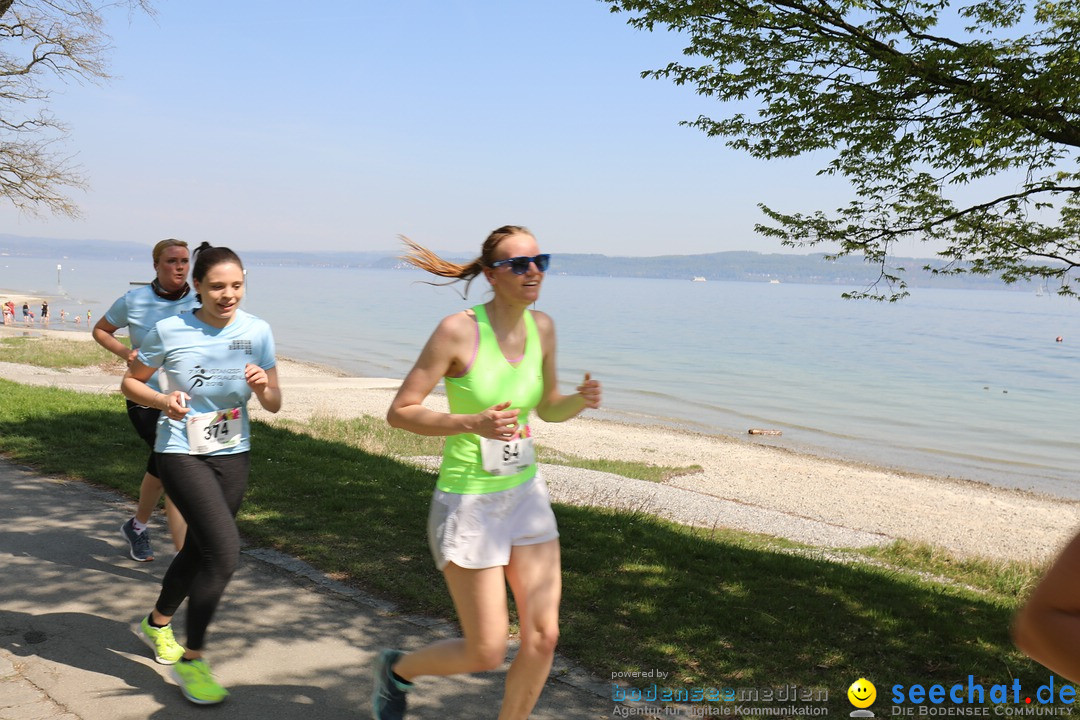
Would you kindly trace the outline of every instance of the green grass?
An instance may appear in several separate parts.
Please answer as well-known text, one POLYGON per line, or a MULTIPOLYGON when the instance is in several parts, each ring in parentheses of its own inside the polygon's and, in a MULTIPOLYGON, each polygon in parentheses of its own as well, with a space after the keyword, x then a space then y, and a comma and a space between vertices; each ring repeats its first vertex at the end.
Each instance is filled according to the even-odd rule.
POLYGON ((345 444, 370 453, 408 457, 441 455, 443 438, 422 436, 391 427, 382 419, 369 416, 346 419, 340 419, 327 416, 317 416, 307 423, 280 421, 274 424, 329 441, 345 444))
POLYGON ((980 588, 983 592, 995 594, 1003 598, 1024 597, 1033 590, 1038 581, 1049 567, 1049 563, 1035 564, 1010 561, 997 561, 980 558, 969 558, 959 559, 943 550, 924 543, 918 543, 900 540, 887 546, 861 549, 860 554, 883 563, 926 575, 937 577, 958 585, 980 588))
MULTIPOLYGON (((25 364, 57 369, 93 366, 98 366, 122 370, 125 366, 119 358, 92 341, 77 341, 39 337, 8 337, 0 339, 0 361, 25 364)), ((130 347, 130 343, 128 337, 118 337, 119 340, 130 347)))
POLYGON ((611 473, 631 478, 655 482, 663 482, 674 477, 702 472, 703 468, 698 464, 680 467, 652 465, 638 462, 606 459, 590 459, 538 445, 538 460, 543 463, 569 466, 611 473))
MULTIPOLYGON (((851 711, 844 692, 856 678, 865 677, 878 685, 877 711, 887 713, 890 686, 966 682, 968 674, 988 686, 1017 678, 1028 692, 1047 682, 1050 673, 1022 656, 1010 643, 1007 628, 1020 596, 1038 575, 1039 567, 958 560, 930 547, 898 544, 884 550, 847 552, 848 562, 828 562, 792 543, 739 532, 687 528, 643 514, 556 505, 565 563, 560 651, 605 680, 614 672, 668 671, 667 686, 776 687, 791 685, 828 690, 831 714, 851 711)), ((395 456, 435 454, 430 439, 403 436, 374 419, 345 422, 321 420, 310 423, 253 423, 252 482, 238 522, 248 541, 298 556, 335 577, 396 602, 402 610, 453 618, 453 608, 427 550, 424 521, 435 475, 395 456)), ((48 473, 85 479, 136 495, 146 450, 128 425, 122 398, 27 387, 0 380, 0 453, 48 473)))
MULTIPOLYGON (((443 438, 422 436, 391 427, 382 419, 369 416, 349 419, 341 419, 323 416, 306 423, 282 421, 275 424, 322 439, 343 443, 372 453, 406 457, 436 456, 442 454, 443 438)), ((545 463, 609 472, 631 478, 659 482, 673 477, 703 471, 699 465, 679 467, 660 466, 637 462, 589 459, 538 445, 538 459, 545 463)))

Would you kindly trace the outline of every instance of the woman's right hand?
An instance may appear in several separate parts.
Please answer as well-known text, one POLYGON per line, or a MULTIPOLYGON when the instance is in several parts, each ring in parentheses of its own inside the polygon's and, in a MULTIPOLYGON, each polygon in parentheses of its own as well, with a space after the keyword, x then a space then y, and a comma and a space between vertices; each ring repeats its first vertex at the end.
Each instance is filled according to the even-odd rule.
POLYGON ((175 391, 166 395, 167 404, 163 411, 169 419, 176 420, 182 419, 190 410, 187 406, 187 402, 188 396, 182 391, 175 391))
POLYGON ((511 401, 507 401, 488 408, 475 416, 476 422, 473 432, 483 437, 498 440, 508 440, 513 438, 518 429, 518 423, 519 409, 508 410, 511 401))

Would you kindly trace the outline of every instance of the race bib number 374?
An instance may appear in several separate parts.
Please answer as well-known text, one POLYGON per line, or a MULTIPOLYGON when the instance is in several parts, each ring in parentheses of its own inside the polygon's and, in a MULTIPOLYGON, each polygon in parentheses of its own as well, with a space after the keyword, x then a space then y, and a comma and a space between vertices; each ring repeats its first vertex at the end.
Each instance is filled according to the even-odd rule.
POLYGON ((189 445, 189 454, 202 455, 237 446, 241 440, 242 421, 240 407, 196 415, 188 417, 186 426, 189 445))

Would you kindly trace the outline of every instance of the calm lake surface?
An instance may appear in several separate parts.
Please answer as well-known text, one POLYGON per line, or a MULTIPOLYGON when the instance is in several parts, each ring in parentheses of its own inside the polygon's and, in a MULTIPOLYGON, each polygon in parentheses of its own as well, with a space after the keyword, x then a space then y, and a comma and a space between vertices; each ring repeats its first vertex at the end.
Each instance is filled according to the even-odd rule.
MULTIPOLYGON (((598 416, 626 421, 670 424, 695 431, 745 437, 749 427, 780 429, 783 437, 756 440, 795 450, 1080 499, 1078 476, 1077 403, 1080 398, 1080 302, 1027 292, 917 289, 898 305, 841 299, 842 287, 789 284, 705 282, 559 276, 555 257, 537 308, 552 314, 558 330, 560 379, 568 392, 587 370, 605 383, 605 410, 598 416)), ((280 355, 331 365, 356 374, 400 378, 406 373, 440 317, 486 299, 483 280, 477 280, 466 302, 453 289, 428 286, 419 272, 330 268, 249 266, 247 309, 272 323, 280 355)), ((95 322, 131 281, 152 279, 149 259, 127 262, 0 257, 0 288, 48 296, 55 329, 61 309, 82 315, 79 332, 86 332, 86 311, 95 322)))

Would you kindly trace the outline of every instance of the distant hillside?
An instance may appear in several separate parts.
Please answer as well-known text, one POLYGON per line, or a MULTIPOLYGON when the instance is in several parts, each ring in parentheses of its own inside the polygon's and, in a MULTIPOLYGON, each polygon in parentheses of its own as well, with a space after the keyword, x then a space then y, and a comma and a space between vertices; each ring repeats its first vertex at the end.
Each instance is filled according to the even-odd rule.
POLYGON ((142 256, 149 257, 151 247, 137 243, 90 239, 86 240, 69 240, 35 237, 26 237, 0 233, 0 255, 52 258, 103 259, 125 260, 142 256))
MULTIPOLYGON (((778 281, 795 283, 840 285, 860 288, 879 279, 880 268, 867 263, 860 257, 849 256, 828 261, 823 253, 802 255, 790 254, 766 254, 750 251, 731 251, 709 254, 660 256, 644 258, 578 254, 553 257, 551 272, 573 275, 682 279, 700 277, 709 280, 760 282, 778 281)), ((902 275, 911 287, 968 288, 1001 288, 1007 286, 999 278, 969 275, 939 276, 921 268, 925 266, 941 267, 945 264, 939 259, 915 258, 891 258, 891 267, 905 269, 902 275)))
MULTIPOLYGON (((581 276, 626 277, 690 280, 699 277, 714 281, 781 282, 838 285, 857 290, 877 280, 879 269, 856 257, 845 257, 831 262, 821 253, 803 255, 741 251, 731 251, 707 254, 645 257, 609 256, 598 254, 557 254, 548 273, 581 276)), ((149 259, 151 245, 103 240, 64 240, 0 234, 0 255, 31 257, 97 259, 149 259)), ((299 252, 245 251, 245 262, 254 265, 349 267, 383 269, 406 268, 395 251, 373 252, 299 252)), ((999 278, 976 276, 935 276, 921 268, 926 265, 941 267, 941 261, 933 259, 893 258, 893 266, 905 268, 904 277, 911 287, 970 288, 1001 288, 1006 286, 999 278)), ((465 253, 448 253, 448 259, 466 260, 472 258, 465 253)), ((1029 289, 1025 284, 1016 289, 1029 289)))
MULTIPOLYGON (((22 236, 0 233, 0 255, 31 257, 111 260, 150 259, 153 244, 99 240, 70 240, 22 236)), ((245 261, 257 265, 288 265, 354 267, 393 267, 397 261, 390 252, 332 252, 316 253, 257 251, 243 252, 245 261)))

